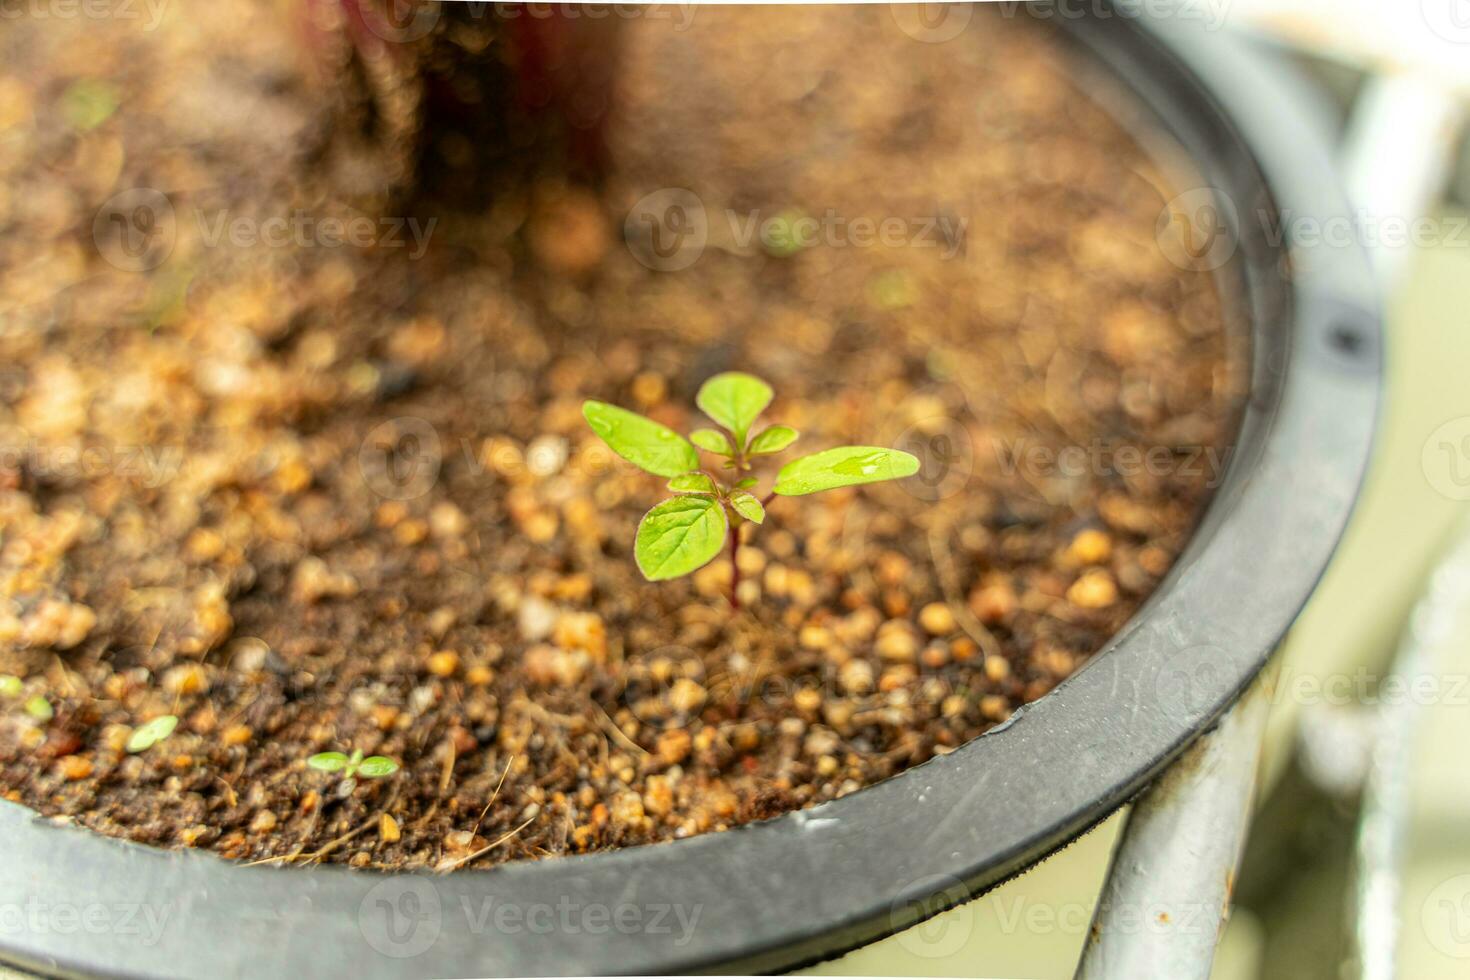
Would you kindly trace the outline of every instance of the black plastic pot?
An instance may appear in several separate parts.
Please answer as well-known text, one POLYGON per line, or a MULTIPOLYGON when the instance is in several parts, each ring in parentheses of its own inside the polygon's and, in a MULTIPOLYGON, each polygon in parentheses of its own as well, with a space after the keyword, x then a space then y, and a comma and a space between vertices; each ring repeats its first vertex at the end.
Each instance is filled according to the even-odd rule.
POLYGON ((1229 470, 1185 556, 1145 608, 1087 667, 1003 726, 950 754, 833 803, 739 829, 670 844, 437 877, 238 867, 204 854, 157 851, 46 824, 15 805, 0 805, 0 956, 45 972, 158 976, 442 976, 775 971, 829 957, 900 929, 1014 875, 1089 828, 1129 799, 1226 709, 1260 669, 1315 586, 1349 513, 1369 450, 1379 382, 1380 325, 1365 254, 1353 247, 1289 252, 1258 219, 1285 210, 1326 220, 1348 215, 1315 116, 1300 105, 1297 84, 1236 40, 1189 23, 1093 17, 1060 25, 1124 83, 1191 155, 1203 181, 1229 195, 1240 218, 1234 255, 1217 273, 1251 339, 1251 391, 1229 470), (7 910, 42 909, 29 920, 7 910))

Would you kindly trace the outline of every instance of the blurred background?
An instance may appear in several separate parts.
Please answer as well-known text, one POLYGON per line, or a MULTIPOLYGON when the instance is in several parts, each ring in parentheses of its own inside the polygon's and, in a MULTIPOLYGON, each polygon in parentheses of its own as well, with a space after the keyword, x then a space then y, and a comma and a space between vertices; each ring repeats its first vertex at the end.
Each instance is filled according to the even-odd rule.
MULTIPOLYGON (((1470 615, 1463 549, 1467 518, 1470 397, 1464 374, 1470 359, 1470 132, 1463 124, 1470 87, 1470 5, 1456 0, 1317 2, 1310 0, 1225 0, 1168 8, 1201 24, 1210 18, 1297 71, 1332 123, 1342 168, 1378 268, 1387 317, 1386 386, 1376 451, 1357 510, 1329 571, 1281 651, 1255 816, 1212 976, 1218 978, 1457 978, 1470 975, 1470 786, 1464 753, 1470 741, 1470 615), (1373 754, 1388 747, 1401 780, 1370 807, 1363 791, 1373 754), (1364 965, 1357 935, 1381 935, 1396 934, 1391 973, 1383 960, 1364 965), (1420 221, 1441 231, 1411 241, 1371 232, 1383 223, 1420 221), (1386 833, 1402 841, 1387 868, 1362 859, 1386 833), (1413 694, 1389 681, 1406 650, 1417 665, 1397 672, 1419 686, 1413 694), (1432 607, 1422 602, 1444 561, 1432 607)), ((1125 816, 1120 814, 1037 868, 967 905, 810 973, 1060 978, 1073 976, 1125 816)))

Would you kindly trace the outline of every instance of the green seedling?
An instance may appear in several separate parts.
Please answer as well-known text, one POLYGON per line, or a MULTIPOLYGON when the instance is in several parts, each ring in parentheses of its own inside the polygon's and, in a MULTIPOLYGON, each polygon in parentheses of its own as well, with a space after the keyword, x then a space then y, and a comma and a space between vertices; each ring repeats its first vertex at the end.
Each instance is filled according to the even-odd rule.
POLYGON ((61 103, 62 115, 77 130, 88 131, 99 126, 115 113, 119 104, 118 94, 115 88, 107 82, 92 78, 84 78, 74 82, 63 92, 61 103))
POLYGON ((153 719, 133 731, 126 745, 126 752, 135 754, 143 752, 170 736, 177 727, 179 719, 173 715, 165 715, 153 719))
POLYGON ((17 697, 22 691, 23 687, 23 683, 19 677, 8 675, 0 675, 0 696, 9 697, 17 697))
POLYGON ((37 695, 27 700, 24 706, 25 711, 34 719, 43 724, 50 722, 54 717, 54 709, 48 700, 43 695, 37 695))
POLYGON ((825 490, 913 476, 919 470, 918 458, 898 450, 867 446, 844 446, 800 457, 781 467, 769 492, 762 498, 751 492, 759 480, 750 474, 755 460, 784 451, 799 438, 795 428, 771 424, 755 432, 755 423, 774 396, 769 384, 746 373, 726 372, 706 380, 696 395, 697 406, 722 428, 698 428, 686 438, 658 422, 610 404, 593 400, 585 401, 582 412, 595 433, 618 455, 651 474, 669 478, 668 488, 677 495, 653 507, 640 521, 635 540, 634 556, 641 573, 651 582, 687 575, 711 562, 727 545, 732 570, 731 605, 739 609, 739 550, 744 525, 765 523, 766 507, 778 496, 801 496, 825 490), (719 468, 729 472, 727 483, 701 469, 700 449, 722 459, 719 468))
POLYGON ((355 789, 357 776, 372 779, 387 777, 398 771, 399 763, 384 756, 372 756, 365 758, 360 750, 354 750, 351 756, 338 752, 327 752, 314 755, 307 760, 308 767, 329 773, 341 772, 344 776, 339 788, 340 795, 347 796, 355 789))
POLYGON ((809 219, 800 210, 786 209, 762 225, 760 236, 762 246, 769 255, 778 258, 788 258, 802 251, 806 245, 801 224, 809 219))

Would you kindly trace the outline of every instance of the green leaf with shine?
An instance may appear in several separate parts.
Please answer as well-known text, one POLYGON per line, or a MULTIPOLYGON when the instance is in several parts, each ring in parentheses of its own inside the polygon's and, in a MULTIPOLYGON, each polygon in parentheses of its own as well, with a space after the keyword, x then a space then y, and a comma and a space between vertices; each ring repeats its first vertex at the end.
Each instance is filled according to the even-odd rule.
POLYGON ((699 468, 699 458, 694 446, 676 432, 646 417, 600 401, 588 400, 583 404, 583 414, 593 431, 618 455, 649 473, 667 477, 673 477, 699 468))
POLYGON ((361 761, 357 770, 360 775, 370 778, 381 778, 392 774, 399 770, 399 764, 390 758, 379 756, 371 756, 361 761))
POLYGON ((336 772, 344 768, 348 763, 347 756, 339 752, 327 752, 314 755, 307 760, 307 764, 312 768, 325 772, 336 772))
POLYGON ((737 482, 734 486, 735 489, 747 489, 754 486, 758 483, 758 479, 752 476, 744 478, 737 482))
POLYGON ((765 511, 759 500, 749 493, 743 490, 738 490, 730 495, 730 502, 735 511, 741 516, 757 524, 763 523, 765 511))
POLYGON ((178 718, 173 715, 165 715, 154 719, 135 730, 130 737, 126 745, 126 751, 130 753, 142 752, 171 735, 178 725, 178 718))
POLYGON ((785 425, 773 425, 762 431, 751 440, 749 455, 763 455, 776 453, 785 449, 795 442, 798 437, 798 431, 785 425))
POLYGON ((639 569, 649 581, 658 581, 685 575, 701 567, 717 555, 725 542, 728 526, 724 508, 717 499, 701 496, 681 496, 663 502, 651 509, 640 522, 636 535, 635 556, 639 569))
POLYGON ((675 492, 687 493, 716 494, 716 487, 713 480, 707 475, 703 473, 687 473, 674 477, 668 484, 668 489, 675 492))
POLYGON ((727 456, 733 455, 734 450, 726 436, 717 430, 708 428, 700 428, 690 434, 690 439, 695 446, 708 451, 727 456))
POLYGON ((919 459, 905 452, 879 447, 848 446, 832 449, 799 458, 786 465, 779 471, 773 492, 785 496, 797 496, 841 487, 903 478, 914 475, 919 469, 919 459))
POLYGON ((751 425, 772 400, 773 391, 765 382, 751 375, 739 372, 725 372, 708 379, 701 387, 696 396, 697 405, 712 419, 735 434, 737 444, 744 445, 746 435, 751 425))

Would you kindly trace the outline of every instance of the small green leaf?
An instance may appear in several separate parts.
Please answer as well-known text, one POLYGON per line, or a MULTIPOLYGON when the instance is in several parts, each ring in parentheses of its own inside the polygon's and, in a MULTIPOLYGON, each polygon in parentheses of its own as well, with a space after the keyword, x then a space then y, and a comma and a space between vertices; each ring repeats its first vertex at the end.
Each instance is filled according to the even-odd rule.
POLYGON ((763 381, 751 375, 739 372, 725 372, 708 379, 701 387, 696 396, 697 405, 712 419, 733 433, 737 446, 743 446, 750 426, 771 401, 773 396, 772 388, 763 381))
POLYGON ((765 455, 780 452, 790 446, 798 437, 798 432, 793 428, 782 425, 774 425, 767 428, 754 437, 751 442, 749 451, 751 455, 765 455))
POLYGON ((83 78, 72 83, 63 93, 61 103, 62 114, 74 128, 84 131, 94 129, 113 115, 118 107, 118 96, 114 87, 105 81, 93 78, 83 78))
POLYGON ((795 209, 788 209, 781 212, 763 224, 760 233, 761 243, 766 252, 774 257, 783 258, 789 257, 799 252, 808 245, 799 223, 809 220, 803 212, 795 209))
POLYGON ((54 708, 44 696, 36 695, 27 701, 24 707, 26 712, 33 718, 43 723, 48 722, 54 718, 54 708))
POLYGON ((728 526, 724 508, 718 500, 702 496, 681 496, 663 502, 651 509, 640 522, 636 535, 635 556, 639 569, 649 581, 657 581, 685 575, 704 565, 719 553, 726 537, 728 526))
POLYGON ((133 732, 126 745, 126 751, 130 753, 141 753, 171 735, 178 725, 178 718, 173 715, 165 715, 151 720, 133 732))
POLYGON ((381 778, 395 773, 399 768, 399 764, 390 758, 379 756, 371 756, 361 761, 357 770, 360 775, 369 778, 381 778))
POLYGON ((696 430, 690 434, 690 440, 699 448, 725 456, 733 455, 734 450, 726 436, 716 429, 702 428, 696 430))
POLYGON ((0 696, 13 697, 18 696, 22 691, 23 683, 20 678, 12 675, 0 675, 0 696))
POLYGON ((779 471, 774 492, 784 496, 798 496, 840 487, 908 477, 916 473, 920 465, 917 458, 903 451, 877 447, 848 446, 836 448, 799 458, 786 465, 779 471))
POLYGON ((347 756, 339 752, 326 752, 314 755, 307 760, 307 764, 312 768, 325 772, 338 772, 347 766, 349 761, 347 756))
POLYGON ((870 283, 869 292, 874 305, 886 310, 894 310, 912 306, 917 298, 917 290, 912 281, 903 270, 895 269, 884 272, 870 283))
POLYGON ((757 524, 763 523, 765 511, 759 500, 745 490, 738 490, 730 495, 730 502, 735 511, 742 517, 757 524))
POLYGON ((754 476, 744 478, 737 482, 733 487, 738 490, 743 489, 747 489, 756 485, 759 480, 754 476))
POLYGON ((583 414, 593 431, 617 454, 643 470, 670 478, 699 468, 699 456, 693 445, 673 430, 639 414, 600 401, 588 400, 583 404, 583 414))
POLYGON ((703 473, 686 473, 675 477, 668 482, 668 490, 683 493, 716 494, 716 487, 714 481, 707 475, 703 473))

